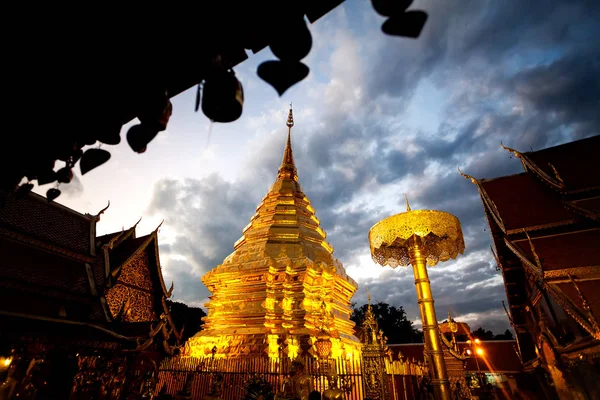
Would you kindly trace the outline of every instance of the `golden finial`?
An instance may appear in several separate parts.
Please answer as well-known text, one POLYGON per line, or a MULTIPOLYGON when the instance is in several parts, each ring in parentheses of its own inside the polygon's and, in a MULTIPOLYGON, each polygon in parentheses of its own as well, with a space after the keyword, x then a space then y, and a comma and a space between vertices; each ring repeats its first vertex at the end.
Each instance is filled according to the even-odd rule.
POLYGON ((557 180, 560 184, 564 185, 564 181, 563 181, 554 165, 550 163, 547 164, 550 166, 554 173, 557 180))
POLYGON ((284 152, 282 162, 278 174, 278 179, 283 178, 289 178, 297 181, 297 173, 293 157, 291 142, 291 129, 294 124, 292 110, 290 103, 290 108, 286 124, 288 127, 288 135, 286 145, 284 152))
POLYGON ((108 202, 108 205, 97 213, 98 214, 91 216, 92 218, 93 219, 97 221, 95 222, 99 222, 100 221, 100 217, 110 206, 110 199, 108 202))
POLYGON ((290 129, 293 127, 294 123, 293 118, 292 103, 290 103, 290 107, 286 124, 290 129))
POLYGON ((521 158, 522 156, 522 154, 516 150, 508 147, 504 146, 502 142, 500 144, 503 149, 514 154, 517 158, 521 158))
POLYGON ((542 271, 543 271, 543 266, 539 257, 537 253, 533 243, 528 233, 526 231, 525 233, 527 238, 537 267, 542 271))
POLYGON ((369 306, 371 302, 371 299, 370 292, 368 288, 366 288, 367 295, 368 301, 369 306))
POLYGON ((403 195, 405 195, 406 205, 406 210, 407 212, 411 211, 410 204, 409 206, 409 201, 407 197, 406 193, 403 195))
POLYGON ((466 180, 467 179, 471 180, 472 183, 476 185, 478 184, 478 181, 473 177, 469 175, 464 173, 458 167, 458 171, 462 177, 463 176, 466 180))

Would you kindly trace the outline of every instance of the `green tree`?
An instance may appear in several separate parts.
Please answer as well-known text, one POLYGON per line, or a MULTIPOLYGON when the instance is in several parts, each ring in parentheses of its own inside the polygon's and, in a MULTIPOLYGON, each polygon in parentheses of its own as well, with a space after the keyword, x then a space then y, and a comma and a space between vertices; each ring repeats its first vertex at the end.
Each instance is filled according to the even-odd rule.
POLYGON ((185 342, 189 338, 193 336, 202 329, 203 322, 202 319, 207 314, 200 308, 194 307, 190 307, 186 304, 167 300, 167 303, 170 309, 171 316, 177 329, 181 329, 185 327, 182 341, 185 342))
POLYGON ((506 329, 504 333, 495 335, 493 339, 496 340, 514 340, 514 338, 512 333, 510 330, 506 329))
POLYGON ((481 340, 492 340, 494 339, 494 335, 492 331, 483 329, 484 328, 480 327, 478 329, 472 332, 472 336, 481 340))
MULTIPOLYGON (((398 307, 392 306, 386 303, 380 302, 372 305, 373 313, 376 319, 380 329, 388 339, 388 344, 411 343, 421 343, 423 339, 422 331, 418 330, 413 326, 413 322, 408 319, 402 306, 398 307)), ((368 303, 357 308, 356 303, 352 303, 353 311, 350 319, 356 323, 356 330, 360 329, 364 320, 366 312, 368 308, 368 303)))

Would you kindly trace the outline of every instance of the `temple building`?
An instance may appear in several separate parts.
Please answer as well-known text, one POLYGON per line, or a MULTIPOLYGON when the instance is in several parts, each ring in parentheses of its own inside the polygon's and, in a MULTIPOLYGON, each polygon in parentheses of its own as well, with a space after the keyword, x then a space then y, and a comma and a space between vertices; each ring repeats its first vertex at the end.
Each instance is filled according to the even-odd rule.
POLYGON ((96 227, 104 210, 95 215, 82 214, 34 193, 24 194, 4 191, 0 208, 0 253, 2 257, 0 274, 0 398, 58 398, 63 399, 120 398, 151 395, 158 364, 166 357, 178 354, 183 330, 174 326, 167 300, 173 291, 164 285, 158 253, 157 230, 143 236, 136 236, 136 226, 110 234, 97 236, 96 227))
POLYGON ((288 135, 281 165, 274 183, 259 205, 240 239, 235 243, 233 252, 218 266, 201 278, 212 294, 207 305, 208 312, 203 329, 187 342, 184 354, 196 357, 210 356, 214 350, 217 357, 266 356, 278 358, 284 355, 292 359, 298 356, 316 355, 315 343, 318 337, 328 337, 331 342, 331 357, 343 357, 360 354, 360 342, 354 335, 354 324, 350 319, 351 311, 350 300, 357 288, 357 283, 347 275, 344 267, 333 255, 333 248, 329 243, 312 206, 299 183, 291 145, 291 129, 294 124, 291 108, 287 119, 288 135))
POLYGON ((522 161, 524 172, 489 180, 476 178, 463 174, 477 186, 489 224, 495 250, 494 254, 505 284, 510 322, 515 330, 519 353, 525 371, 533 377, 529 382, 537 382, 537 390, 546 398, 575 399, 599 398, 598 388, 600 361, 600 234, 600 176, 598 165, 600 150, 600 135, 538 151, 523 152, 503 147, 522 161))

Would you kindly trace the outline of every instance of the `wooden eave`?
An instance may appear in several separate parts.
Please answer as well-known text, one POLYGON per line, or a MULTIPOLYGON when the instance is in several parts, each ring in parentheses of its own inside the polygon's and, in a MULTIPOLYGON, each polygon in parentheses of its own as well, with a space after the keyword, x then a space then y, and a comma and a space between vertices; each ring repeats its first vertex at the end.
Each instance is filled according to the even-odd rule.
POLYGON ((570 298, 566 295, 557 287, 546 282, 543 277, 543 270, 537 265, 527 258, 516 245, 512 244, 508 239, 504 239, 508 248, 517 256, 532 275, 537 279, 536 286, 550 295, 563 309, 569 315, 587 331, 592 335, 597 334, 582 310, 572 302, 570 298))
POLYGON ((65 319, 25 314, 3 311, 0 310, 0 316, 4 316, 17 318, 21 318, 30 320, 43 321, 69 326, 75 326, 89 328, 98 331, 111 337, 115 339, 131 342, 135 341, 135 338, 124 336, 116 332, 99 325, 91 323, 82 322, 65 319))

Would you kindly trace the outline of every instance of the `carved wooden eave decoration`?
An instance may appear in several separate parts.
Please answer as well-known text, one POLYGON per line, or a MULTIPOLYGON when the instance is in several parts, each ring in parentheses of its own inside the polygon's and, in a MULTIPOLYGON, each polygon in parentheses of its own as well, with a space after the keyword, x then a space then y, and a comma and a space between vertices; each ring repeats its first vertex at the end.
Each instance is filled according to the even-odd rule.
POLYGON ((452 356, 461 361, 465 361, 469 358, 467 355, 463 355, 454 350, 451 342, 447 339, 445 335, 440 332, 439 333, 440 338, 446 349, 452 356))
POLYGON ((102 209, 97 213, 94 215, 89 214, 85 214, 87 217, 96 222, 99 222, 100 220, 101 215, 110 207, 110 202, 109 200, 107 206, 102 209))
POLYGON ((137 351, 143 351, 147 349, 151 346, 154 341, 154 337, 151 336, 146 340, 143 342, 139 339, 137 339, 137 345, 135 349, 137 351))
POLYGON ((587 312, 581 309, 577 306, 555 285, 549 283, 544 280, 544 272, 538 257, 536 263, 532 262, 524 255, 518 247, 505 238, 505 242, 507 246, 521 261, 534 278, 533 280, 539 290, 549 294, 565 311, 569 315, 587 331, 591 335, 595 338, 600 340, 600 333, 588 319, 587 312))
POLYGON ((43 321, 60 324, 60 325, 73 326, 86 327, 103 333, 114 339, 131 343, 135 342, 135 338, 130 337, 119 334, 119 333, 102 326, 92 323, 74 321, 62 318, 54 318, 50 317, 4 311, 0 310, 0 315, 25 319, 43 321))
POLYGON ((174 334, 178 342, 180 342, 182 338, 184 329, 184 327, 179 331, 177 331, 176 326, 172 319, 165 297, 164 296, 161 300, 161 304, 162 302, 164 316, 168 322, 171 328, 172 333, 174 334))
POLYGON ((520 159, 522 163, 525 170, 534 172, 538 176, 545 182, 549 185, 556 190, 563 191, 567 188, 562 179, 552 164, 549 164, 555 173, 555 177, 550 176, 535 164, 527 155, 516 150, 505 146, 501 142, 501 147, 507 151, 514 154, 518 158, 520 159))
POLYGON ((127 300, 121 303, 121 307, 117 314, 114 316, 113 320, 116 322, 121 322, 123 321, 123 317, 130 311, 131 305, 129 299, 127 299, 127 300))
POLYGON ((555 281, 565 281, 565 279, 569 279, 569 276, 576 276, 578 280, 600 280, 600 265, 594 265, 592 266, 586 266, 544 271, 544 279, 550 283, 559 283, 555 281))
POLYGON ((489 210, 490 214, 503 232, 507 232, 503 221, 493 200, 489 197, 487 193, 481 184, 481 182, 475 178, 469 175, 464 173, 458 167, 458 172, 466 179, 470 180, 471 182, 477 186, 483 204, 486 209, 489 210))
POLYGON ((563 201, 566 208, 574 213, 578 214, 585 218, 590 219, 597 222, 600 222, 600 213, 589 210, 583 207, 579 206, 573 201, 563 201))
POLYGON ((162 273, 162 269, 159 256, 158 237, 158 230, 162 224, 162 221, 161 223, 150 236, 154 241, 154 254, 156 262, 156 270, 162 290, 162 292, 166 299, 169 299, 172 295, 174 288, 174 282, 172 282, 171 287, 167 290, 162 273))

